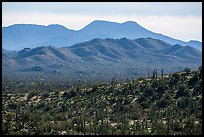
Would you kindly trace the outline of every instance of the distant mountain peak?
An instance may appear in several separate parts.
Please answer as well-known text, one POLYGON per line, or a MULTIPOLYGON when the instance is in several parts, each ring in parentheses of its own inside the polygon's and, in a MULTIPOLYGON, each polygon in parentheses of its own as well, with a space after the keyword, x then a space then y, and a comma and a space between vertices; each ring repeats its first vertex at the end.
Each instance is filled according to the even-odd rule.
POLYGON ((65 27, 65 26, 57 24, 51 24, 46 26, 46 25, 31 24, 14 24, 12 25, 11 25, 7 27, 2 27, 5 28, 21 28, 30 27, 28 28, 35 27, 41 27, 46 28, 47 27, 52 28, 56 28, 67 29, 69 29, 65 27))
POLYGON ((44 25, 30 24, 12 24, 14 25, 10 25, 6 27, 2 27, 5 28, 13 28, 11 29, 16 28, 20 28, 25 27, 23 28, 28 27, 46 27, 44 25))
POLYGON ((57 24, 51 24, 47 26, 60 26, 64 27, 64 26, 57 24))
POLYGON ((60 28, 67 29, 65 26, 57 24, 51 24, 46 27, 54 27, 57 28, 55 27, 60 28))
POLYGON ((133 21, 127 21, 121 24, 135 25, 139 25, 139 24, 133 21))
POLYGON ((187 41, 190 42, 200 42, 197 40, 189 40, 191 41, 187 41))
MULTIPOLYGON (((113 25, 118 24, 119 24, 119 23, 107 21, 101 20, 95 20, 93 21, 84 27, 83 29, 90 27, 96 27, 94 26, 99 27, 102 25, 105 25, 115 24, 113 25)), ((102 27, 103 27, 104 26, 102 26, 102 27)))
POLYGON ((107 21, 103 20, 95 20, 90 23, 117 23, 115 22, 107 21))
POLYGON ((198 49, 202 52, 202 42, 197 41, 193 40, 188 42, 186 42, 176 39, 157 33, 155 33, 141 26, 137 22, 131 21, 127 21, 123 23, 120 23, 102 20, 94 20, 82 29, 76 31, 68 29, 62 25, 56 24, 51 24, 47 26, 42 25, 28 24, 19 24, 13 25, 9 27, 3 27, 2 32, 2 47, 8 50, 20 50, 26 47, 37 47, 41 45, 53 45, 57 47, 63 47, 70 46, 82 42, 91 40, 95 38, 103 38, 101 39, 110 38, 117 39, 125 37, 128 39, 132 39, 152 37, 152 38, 159 39, 167 43, 174 44, 179 44, 183 46, 189 45, 198 49))
POLYGON ((120 40, 128 40, 126 37, 122 37, 120 40))

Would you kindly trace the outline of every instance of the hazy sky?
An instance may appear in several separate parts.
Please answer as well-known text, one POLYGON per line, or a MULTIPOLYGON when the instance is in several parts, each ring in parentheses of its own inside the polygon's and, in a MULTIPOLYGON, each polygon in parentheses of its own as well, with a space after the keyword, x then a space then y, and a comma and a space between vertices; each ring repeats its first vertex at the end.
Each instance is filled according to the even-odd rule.
POLYGON ((82 28, 94 20, 103 20, 117 22, 121 23, 128 21, 134 21, 146 28, 154 32, 161 33, 181 40, 188 41, 192 39, 202 41, 202 2, 2 2, 2 26, 8 26, 14 24, 21 24, 19 23, 32 24, 46 25, 53 24, 60 24, 65 26, 70 29, 78 30, 82 28))

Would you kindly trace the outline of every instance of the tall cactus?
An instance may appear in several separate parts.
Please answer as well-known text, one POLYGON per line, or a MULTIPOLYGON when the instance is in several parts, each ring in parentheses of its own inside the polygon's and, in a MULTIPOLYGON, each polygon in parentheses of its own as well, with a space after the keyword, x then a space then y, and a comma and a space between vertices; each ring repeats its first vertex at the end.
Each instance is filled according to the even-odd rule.
POLYGON ((199 68, 199 73, 200 71, 199 76, 201 79, 202 77, 202 64, 199 68))
POLYGON ((94 135, 96 135, 97 131, 96 132, 97 128, 96 130, 97 124, 97 109, 95 113, 94 124, 94 135))
POLYGON ((108 132, 109 125, 108 120, 108 119, 106 121, 106 135, 110 134, 108 132))
POLYGON ((18 120, 18 107, 16 107, 15 117, 15 121, 17 124, 18 120))
POLYGON ((114 88, 115 86, 115 77, 112 78, 111 87, 114 88))
POLYGON ((134 120, 133 127, 133 135, 135 135, 136 129, 136 122, 134 120))
POLYGON ((86 134, 86 126, 85 117, 83 120, 83 130, 85 136, 86 134))
POLYGON ((162 70, 161 77, 163 77, 164 73, 163 72, 163 68, 162 70))
POLYGON ((28 132, 28 134, 31 135, 31 127, 30 129, 31 125, 31 116, 29 114, 29 122, 28 129, 29 127, 28 132))
POLYGON ((125 135, 126 131, 126 126, 125 122, 126 118, 124 113, 123 115, 122 122, 122 135, 125 135))
POLYGON ((84 130, 83 125, 84 127, 83 122, 83 121, 81 113, 80 114, 79 124, 82 131, 84 130))
POLYGON ((156 77, 157 79, 157 68, 155 71, 156 77))
POLYGON ((155 69, 154 69, 152 78, 155 78, 155 69))
POLYGON ((170 120, 169 109, 166 109, 167 122, 167 135, 169 135, 170 124, 170 120))
POLYGON ((89 128, 89 136, 90 134, 91 132, 92 134, 92 124, 91 123, 92 121, 90 119, 89 128))
POLYGON ((102 127, 101 132, 102 136, 103 135, 104 129, 104 123, 103 125, 104 122, 102 117, 101 120, 101 129, 102 127))

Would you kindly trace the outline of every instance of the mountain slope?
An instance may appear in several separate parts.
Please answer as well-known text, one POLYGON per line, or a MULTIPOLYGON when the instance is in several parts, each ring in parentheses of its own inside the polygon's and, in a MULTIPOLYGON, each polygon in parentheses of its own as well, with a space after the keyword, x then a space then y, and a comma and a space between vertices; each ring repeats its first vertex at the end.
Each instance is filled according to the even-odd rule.
POLYGON ((188 45, 193 45, 193 47, 201 51, 202 51, 202 45, 199 41, 191 40, 185 44, 188 45))
POLYGON ((43 45, 48 46, 63 47, 70 46, 77 43, 87 41, 96 38, 108 38, 119 39, 125 37, 129 39, 146 38, 152 38, 159 39, 165 42, 172 44, 178 44, 184 46, 188 45, 193 47, 199 50, 202 50, 202 43, 198 41, 192 41, 186 42, 176 39, 160 34, 150 31, 141 26, 137 23, 132 21, 128 21, 124 23, 120 23, 97 20, 92 22, 80 30, 76 31, 68 29, 63 26, 55 24, 56 25, 50 25, 46 26, 29 24, 18 24, 7 27, 2 27, 2 44, 4 49, 11 50, 21 50, 27 47, 33 48, 38 47, 43 45))
POLYGON ((148 78, 142 78, 134 80, 129 80, 117 82, 113 79, 111 83, 100 83, 96 84, 96 81, 90 85, 80 86, 79 83, 75 86, 64 86, 70 83, 58 79, 56 82, 51 81, 29 82, 24 80, 4 78, 2 85, 2 115, 2 133, 6 135, 17 135, 26 134, 37 135, 95 135, 150 135, 202 135, 202 92, 202 69, 192 71, 187 70, 178 73, 174 73, 160 77, 152 78, 152 75, 148 78), (15 115, 18 116, 18 121, 21 125, 20 128, 12 128, 18 126, 9 124, 7 123, 15 123, 16 119, 15 115), (26 119, 32 118, 32 122, 26 119), (29 133, 28 126, 32 132, 29 133), (51 127, 54 132, 50 131, 51 127), (55 120, 57 124, 53 124, 55 120))
POLYGON ((14 54, 6 54, 11 56, 3 59, 3 72, 19 73, 19 72, 23 73, 23 70, 27 70, 31 71, 36 69, 41 70, 49 75, 55 76, 55 72, 59 72, 58 76, 67 77, 74 77, 78 79, 83 79, 91 78, 95 79, 99 77, 103 80, 110 80, 114 76, 123 79, 126 77, 138 77, 142 75, 146 75, 156 69, 160 70, 164 68, 167 74, 173 71, 178 71, 180 67, 184 68, 188 67, 195 68, 202 64, 202 53, 194 48, 188 46, 172 45, 157 39, 149 38, 142 38, 131 40, 126 38, 116 39, 95 39, 70 46, 69 47, 57 48, 50 46, 39 47, 31 49, 27 48, 20 51, 14 54))

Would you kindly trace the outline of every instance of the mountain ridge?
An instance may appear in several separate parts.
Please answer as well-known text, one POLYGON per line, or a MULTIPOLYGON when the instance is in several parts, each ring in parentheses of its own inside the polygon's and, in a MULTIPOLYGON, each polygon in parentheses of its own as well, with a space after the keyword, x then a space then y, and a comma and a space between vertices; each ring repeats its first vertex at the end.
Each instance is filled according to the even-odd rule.
POLYGON ((197 41, 195 40, 191 40, 187 42, 172 38, 162 34, 152 32, 143 27, 137 23, 133 21, 128 21, 121 23, 99 20, 97 20, 90 23, 81 29, 76 31, 77 30, 68 29, 62 25, 56 24, 51 24, 47 26, 32 24, 17 24, 2 28, 2 45, 4 49, 11 50, 22 50, 23 48, 30 47, 30 48, 45 45, 52 45, 56 47, 65 47, 70 46, 74 44, 90 40, 96 38, 100 38, 104 39, 106 38, 119 39, 125 37, 129 39, 145 38, 150 37, 164 41, 171 44, 179 44, 183 46, 188 45, 196 48, 202 51, 202 42, 197 41))
POLYGON ((39 47, 31 49, 27 48, 13 54, 5 54, 7 55, 2 57, 4 73, 24 73, 24 70, 30 70, 28 72, 41 73, 45 73, 54 77, 56 72, 60 74, 57 76, 64 77, 68 76, 72 78, 84 79, 93 78, 99 77, 104 80, 111 79, 111 77, 116 76, 120 78, 129 77, 138 77, 141 75, 147 75, 147 72, 151 74, 154 69, 164 69, 168 73, 176 71, 181 67, 183 68, 188 67, 196 68, 202 64, 202 53, 198 50, 189 46, 172 45, 156 39, 150 38, 142 38, 131 40, 126 38, 116 39, 99 39, 97 38, 92 40, 84 42, 78 43, 69 47, 65 47, 57 48, 53 46, 47 46, 39 47))

